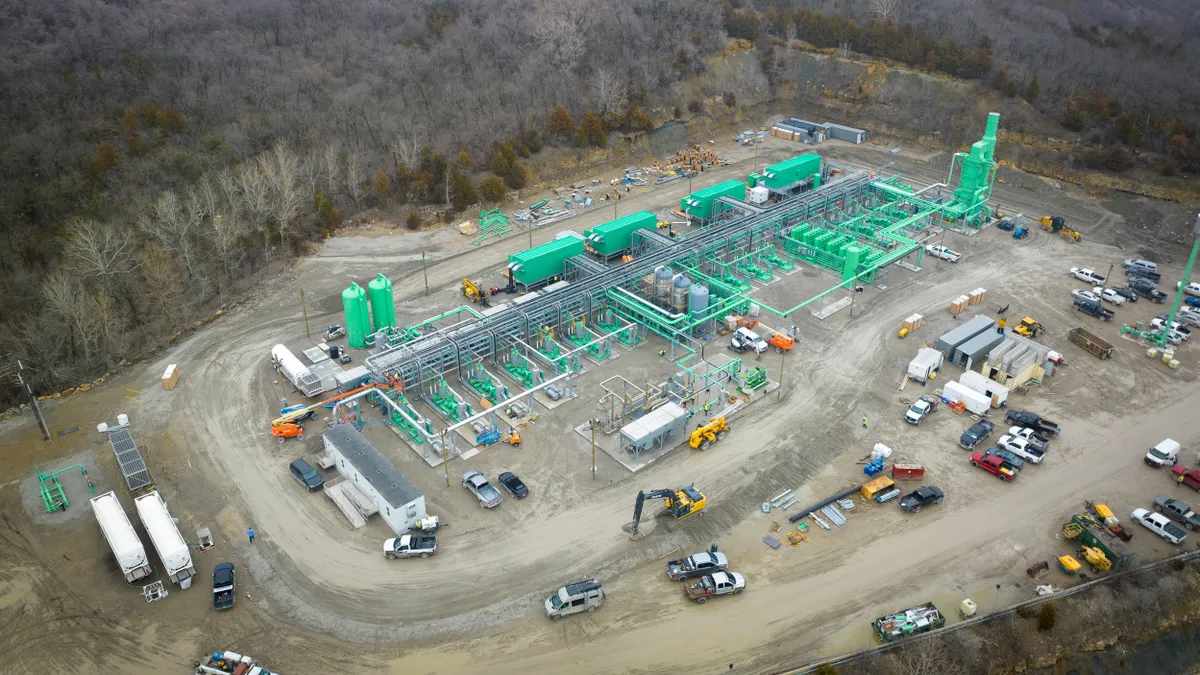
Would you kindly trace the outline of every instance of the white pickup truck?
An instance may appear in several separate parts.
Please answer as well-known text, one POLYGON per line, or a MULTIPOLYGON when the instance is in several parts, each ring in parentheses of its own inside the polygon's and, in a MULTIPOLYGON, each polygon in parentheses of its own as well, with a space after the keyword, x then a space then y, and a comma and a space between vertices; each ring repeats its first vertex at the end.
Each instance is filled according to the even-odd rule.
POLYGON ((1044 452, 1048 449, 1049 439, 1044 436, 1038 434, 1031 429, 1025 427, 1013 426, 1008 428, 1008 435, 1025 440, 1032 446, 1044 452))
POLYGON ((1007 450, 1015 454, 1027 463, 1040 464, 1044 458, 1044 451, 1033 446, 1030 442, 1025 439, 1009 435, 1004 435, 998 440, 997 445, 999 448, 1007 450))
POLYGON ((952 263, 956 263, 961 259, 961 254, 946 247, 941 245, 929 244, 924 247, 927 254, 946 260, 952 263))
POLYGON ((437 544, 435 536, 407 535, 386 540, 384 544, 384 555, 389 559, 416 557, 426 558, 437 553, 437 544))
POLYGON ((697 584, 685 586, 684 595, 698 604, 704 604, 708 598, 720 595, 732 594, 736 595, 742 593, 746 585, 744 577, 740 574, 731 572, 717 572, 703 577, 697 584))

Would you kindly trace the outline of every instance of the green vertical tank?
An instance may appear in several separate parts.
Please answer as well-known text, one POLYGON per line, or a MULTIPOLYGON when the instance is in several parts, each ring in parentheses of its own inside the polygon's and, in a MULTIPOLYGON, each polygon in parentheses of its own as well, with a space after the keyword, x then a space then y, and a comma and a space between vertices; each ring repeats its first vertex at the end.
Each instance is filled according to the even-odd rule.
POLYGON ((392 282, 380 272, 376 278, 369 282, 368 291, 371 313, 374 324, 374 330, 378 331, 386 327, 391 328, 396 327, 392 282))
POLYGON ((352 282, 350 286, 342 292, 342 296, 349 346, 356 348, 365 347, 367 334, 370 333, 370 323, 368 314, 367 295, 363 288, 352 282))
POLYGON ((853 245, 846 248, 844 252, 844 263, 842 272, 843 276, 843 280, 847 280, 852 279, 856 276, 860 258, 861 250, 859 247, 853 245))

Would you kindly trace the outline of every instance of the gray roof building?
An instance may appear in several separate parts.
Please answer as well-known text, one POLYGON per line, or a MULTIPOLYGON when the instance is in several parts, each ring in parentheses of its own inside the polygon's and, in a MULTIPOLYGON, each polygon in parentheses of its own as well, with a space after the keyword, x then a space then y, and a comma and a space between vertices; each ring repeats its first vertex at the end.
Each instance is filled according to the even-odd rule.
POLYGON ((393 507, 398 509, 422 497, 422 493, 351 424, 338 424, 323 434, 325 441, 339 452, 383 499, 393 507))

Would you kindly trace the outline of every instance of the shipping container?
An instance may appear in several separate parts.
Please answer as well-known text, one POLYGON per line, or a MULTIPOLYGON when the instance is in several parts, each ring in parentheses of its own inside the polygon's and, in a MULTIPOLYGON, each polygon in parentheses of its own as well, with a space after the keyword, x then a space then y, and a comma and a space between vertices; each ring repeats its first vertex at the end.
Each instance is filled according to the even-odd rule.
POLYGON ((1114 350, 1113 346, 1094 334, 1081 327, 1071 329, 1068 333, 1068 338, 1071 342, 1080 346, 1094 355, 1103 360, 1111 357, 1114 350))
POLYGON ((943 398, 950 403, 962 402, 967 411, 980 415, 986 414, 991 409, 991 399, 984 395, 974 391, 954 381, 948 381, 943 386, 943 398))
POLYGON ((655 214, 647 211, 640 211, 602 224, 591 230, 584 230, 584 236, 587 241, 587 246, 591 252, 606 259, 625 252, 631 247, 634 233, 638 230, 655 230, 657 226, 657 218, 655 214))
POLYGON ((746 184, 737 180, 731 180, 694 192, 688 196, 681 199, 680 209, 691 218, 706 220, 722 212, 732 208, 716 201, 719 197, 729 197, 739 200, 745 200, 746 184))
POLYGON ((821 173, 821 156, 811 153, 807 153, 765 168, 763 172, 763 179, 762 184, 774 191, 787 191, 821 173))
POLYGON ((983 332, 990 329, 994 330, 995 321, 985 316, 976 316, 943 335, 936 342, 935 347, 953 361, 953 351, 959 346, 983 332))

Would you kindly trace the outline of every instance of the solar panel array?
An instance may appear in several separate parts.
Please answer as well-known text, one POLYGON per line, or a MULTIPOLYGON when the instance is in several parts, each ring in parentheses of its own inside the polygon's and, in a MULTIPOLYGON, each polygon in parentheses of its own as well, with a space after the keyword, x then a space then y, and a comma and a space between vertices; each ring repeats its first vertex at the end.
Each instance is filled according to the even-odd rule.
POLYGON ((127 428, 118 428, 109 430, 109 439, 119 466, 126 481, 128 489, 132 492, 154 484, 149 471, 132 437, 127 428))

